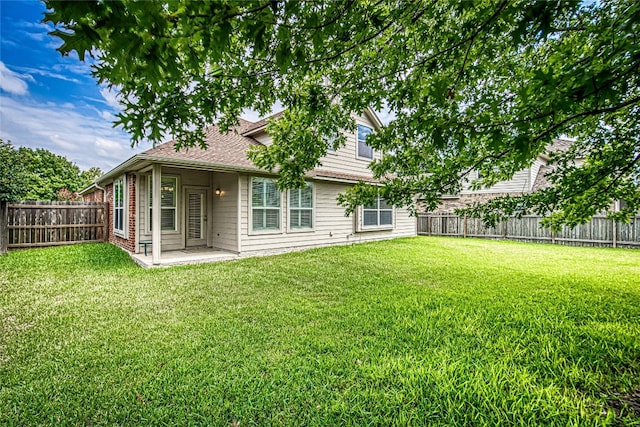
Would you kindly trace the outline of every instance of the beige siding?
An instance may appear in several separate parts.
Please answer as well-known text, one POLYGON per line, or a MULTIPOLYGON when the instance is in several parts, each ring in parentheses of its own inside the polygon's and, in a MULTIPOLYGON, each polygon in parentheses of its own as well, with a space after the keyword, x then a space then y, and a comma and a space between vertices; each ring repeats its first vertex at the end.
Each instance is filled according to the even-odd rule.
POLYGON ((546 164, 539 158, 537 158, 532 165, 530 169, 529 186, 529 191, 532 189, 537 177, 541 167, 546 164))
MULTIPOLYGON (((329 153, 324 157, 320 159, 322 165, 319 169, 335 172, 353 175, 372 176, 371 172, 368 166, 371 160, 357 157, 357 130, 346 134, 346 144, 334 153, 329 153)), ((372 128, 375 132, 376 126, 365 114, 360 116, 354 116, 356 123, 372 128)), ((380 159, 380 153, 374 150, 374 159, 380 159)))
POLYGON ((237 217, 238 179, 237 174, 225 173, 212 173, 212 189, 211 194, 213 194, 212 213, 209 215, 211 227, 211 246, 230 251, 238 251, 237 238, 237 217), (217 187, 222 191, 219 196, 212 193, 217 187))
MULTIPOLYGON (((372 176, 368 166, 371 160, 367 159, 357 158, 357 130, 346 134, 346 145, 338 150, 334 153, 329 153, 320 159, 322 165, 319 169, 335 172, 353 175, 368 176, 372 176)), ((375 132, 376 126, 372 120, 365 114, 361 115, 354 115, 355 123, 371 127, 375 132)), ((271 145, 273 139, 265 132, 253 135, 256 140, 265 145, 271 145)), ((374 159, 380 159, 380 152, 374 152, 374 159)))
POLYGON ((255 139, 262 144, 268 146, 272 144, 272 139, 265 131, 259 134, 253 135, 254 140, 255 139))
POLYGON ((412 236, 416 234, 416 219, 409 216, 407 211, 403 209, 396 209, 394 217, 394 228, 390 230, 360 232, 356 232, 354 216, 345 217, 343 208, 337 205, 336 199, 339 193, 343 192, 347 187, 343 184, 339 184, 314 181, 315 206, 314 211, 314 228, 310 231, 291 231, 287 229, 287 219, 288 192, 283 192, 281 196, 281 230, 275 233, 263 234, 252 234, 250 227, 249 201, 250 193, 250 176, 241 176, 241 239, 242 253, 266 252, 292 248, 302 248, 328 245, 353 243, 404 236, 412 236))
MULTIPOLYGON (((168 168, 162 167, 162 176, 178 177, 177 202, 177 231, 162 231, 162 250, 176 250, 185 248, 185 228, 184 219, 185 215, 184 198, 184 187, 199 188, 207 189, 207 203, 210 204, 210 183, 209 172, 184 169, 168 168)), ((140 189, 138 202, 139 206, 139 214, 138 223, 141 241, 148 241, 152 240, 151 232, 148 228, 148 219, 149 215, 148 200, 149 183, 151 179, 151 175, 140 175, 140 189)))
MULTIPOLYGON (((473 190, 468 189, 469 182, 462 185, 467 188, 461 191, 461 194, 477 194, 500 193, 515 193, 528 192, 531 187, 531 182, 530 180, 531 172, 530 168, 526 168, 515 173, 511 180, 498 182, 493 186, 485 189, 473 190)), ((473 178, 473 179, 477 179, 477 173, 473 178)))

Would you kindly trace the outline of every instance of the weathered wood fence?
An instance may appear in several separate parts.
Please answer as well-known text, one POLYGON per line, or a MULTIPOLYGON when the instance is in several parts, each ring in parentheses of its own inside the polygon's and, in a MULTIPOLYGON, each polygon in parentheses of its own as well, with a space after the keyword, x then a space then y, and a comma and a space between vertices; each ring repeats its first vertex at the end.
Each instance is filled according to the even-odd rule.
POLYGON ((84 242, 104 242, 108 235, 108 212, 106 203, 96 202, 47 202, 27 201, 8 205, 7 220, 7 248, 23 248, 62 245, 84 242))
POLYGON ((546 228, 540 228, 542 216, 524 216, 520 218, 511 218, 492 227, 485 227, 481 220, 476 218, 460 217, 453 214, 420 214, 418 218, 418 234, 423 235, 488 238, 492 239, 505 239, 529 242, 542 242, 578 246, 640 248, 640 217, 636 217, 629 223, 620 223, 601 217, 595 217, 588 223, 571 228, 565 226, 560 232, 553 232, 546 228))

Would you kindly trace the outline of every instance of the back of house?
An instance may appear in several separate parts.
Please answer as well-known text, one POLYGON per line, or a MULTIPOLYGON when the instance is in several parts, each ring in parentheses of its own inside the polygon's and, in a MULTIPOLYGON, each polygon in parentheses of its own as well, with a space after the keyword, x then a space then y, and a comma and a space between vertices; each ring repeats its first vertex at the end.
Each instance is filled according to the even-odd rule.
POLYGON ((368 206, 360 206, 352 216, 345 216, 344 208, 337 204, 338 195, 359 181, 375 183, 368 164, 381 155, 366 144, 366 136, 380 127, 380 121, 371 109, 354 117, 358 131, 346 134, 346 145, 337 150, 330 150, 321 160, 322 166, 306 173, 306 188, 278 191, 275 182, 276 176, 258 168, 247 158, 246 153, 251 146, 270 145, 271 139, 266 130, 266 120, 251 122, 240 119, 240 126, 222 135, 214 125, 206 130, 207 149, 195 148, 175 150, 173 141, 162 144, 128 159, 107 173, 81 193, 86 200, 104 199, 110 207, 109 241, 134 254, 150 251, 153 264, 161 264, 162 252, 199 248, 208 248, 243 255, 253 255, 337 244, 344 244, 416 235, 416 221, 407 210, 390 206, 382 198, 368 206))

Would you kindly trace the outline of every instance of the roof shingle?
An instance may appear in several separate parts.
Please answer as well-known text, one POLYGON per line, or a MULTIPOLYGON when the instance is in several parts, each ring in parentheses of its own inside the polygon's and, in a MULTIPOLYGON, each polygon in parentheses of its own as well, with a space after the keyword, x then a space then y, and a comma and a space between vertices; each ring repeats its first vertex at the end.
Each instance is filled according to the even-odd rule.
POLYGON ((248 159, 246 154, 248 149, 252 146, 262 145, 253 138, 242 136, 241 133, 245 132, 248 128, 253 127, 254 123, 239 118, 240 122, 238 127, 232 129, 226 134, 220 132, 217 126, 209 126, 205 131, 205 142, 208 149, 203 149, 198 146, 176 150, 175 146, 176 142, 175 140, 163 143, 142 153, 146 155, 178 160, 190 160, 210 163, 218 165, 249 167, 257 169, 253 163, 248 159))

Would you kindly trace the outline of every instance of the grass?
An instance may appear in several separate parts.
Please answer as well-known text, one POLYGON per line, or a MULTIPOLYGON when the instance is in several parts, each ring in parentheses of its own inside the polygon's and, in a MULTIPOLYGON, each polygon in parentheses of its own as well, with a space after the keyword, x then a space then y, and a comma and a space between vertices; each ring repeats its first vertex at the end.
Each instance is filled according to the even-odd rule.
POLYGON ((418 237, 215 264, 146 270, 134 266, 126 254, 111 245, 97 244, 12 252, 0 258, 0 425, 8 425, 392 425, 574 425, 640 425, 640 417, 630 409, 613 410, 612 399, 640 391, 640 251, 566 247, 477 240, 418 237))

